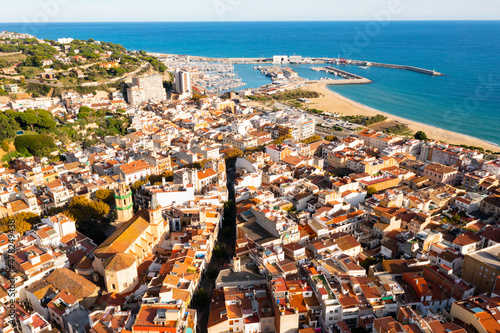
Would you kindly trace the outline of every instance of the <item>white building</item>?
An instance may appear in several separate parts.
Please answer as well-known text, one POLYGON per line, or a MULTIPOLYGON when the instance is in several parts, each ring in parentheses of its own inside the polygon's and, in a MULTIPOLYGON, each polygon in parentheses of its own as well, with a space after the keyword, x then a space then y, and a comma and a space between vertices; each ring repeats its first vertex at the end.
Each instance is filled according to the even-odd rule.
POLYGON ((297 136, 294 136, 295 139, 300 140, 300 141, 308 138, 314 135, 315 133, 315 120, 313 119, 309 119, 301 118, 303 119, 299 119, 295 122, 295 126, 297 130, 297 136))
POLYGON ((133 96, 128 95, 129 103, 134 104, 139 104, 143 102, 153 101, 158 102, 166 99, 166 92, 163 86, 163 81, 162 76, 158 75, 153 75, 149 76, 144 76, 133 78, 132 83, 132 87, 128 88, 126 93, 132 92, 133 96), (138 87, 135 90, 134 87, 138 87), (139 91, 143 89, 143 92, 139 91))
POLYGON ((487 171, 491 174, 490 175, 497 177, 500 176, 500 159, 496 159, 498 160, 489 161, 484 163, 482 167, 482 169, 487 171))
POLYGON ((299 63, 303 61, 303 60, 302 56, 298 55, 294 55, 289 57, 289 62, 292 63, 299 63))
POLYGON ((284 63, 289 63, 289 61, 288 56, 284 55, 276 55, 274 56, 273 57, 273 63, 277 64, 284 63))
POLYGON ((72 38, 60 38, 56 41, 58 41, 58 43, 63 44, 67 44, 71 43, 74 39, 72 38))
POLYGON ((180 94, 181 98, 190 96, 192 92, 192 88, 191 77, 190 73, 186 71, 180 70, 175 75, 175 88, 176 92, 180 94))

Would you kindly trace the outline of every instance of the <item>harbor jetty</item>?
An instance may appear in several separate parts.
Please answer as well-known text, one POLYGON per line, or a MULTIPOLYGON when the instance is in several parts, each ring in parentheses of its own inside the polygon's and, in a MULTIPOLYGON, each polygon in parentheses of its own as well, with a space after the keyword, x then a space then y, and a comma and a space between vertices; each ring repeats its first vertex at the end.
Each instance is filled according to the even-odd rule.
POLYGON ((428 75, 435 76, 444 76, 444 74, 437 72, 434 70, 430 70, 416 67, 412 66, 402 65, 388 64, 382 63, 378 63, 362 61, 351 61, 349 64, 361 66, 389 68, 393 69, 397 69, 410 71, 428 75))
POLYGON ((373 82, 368 79, 363 77, 331 66, 325 67, 312 67, 311 69, 314 71, 321 71, 333 74, 341 77, 345 80, 328 80, 333 82, 328 84, 336 85, 357 84, 367 84, 373 82))

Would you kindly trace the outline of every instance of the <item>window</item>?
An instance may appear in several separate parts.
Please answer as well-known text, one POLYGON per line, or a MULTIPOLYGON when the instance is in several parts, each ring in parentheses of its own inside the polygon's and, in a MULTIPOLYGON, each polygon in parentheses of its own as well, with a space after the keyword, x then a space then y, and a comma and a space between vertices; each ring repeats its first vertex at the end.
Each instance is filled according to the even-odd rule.
POLYGON ((111 283, 112 289, 116 289, 116 287, 113 283, 112 285, 111 283))

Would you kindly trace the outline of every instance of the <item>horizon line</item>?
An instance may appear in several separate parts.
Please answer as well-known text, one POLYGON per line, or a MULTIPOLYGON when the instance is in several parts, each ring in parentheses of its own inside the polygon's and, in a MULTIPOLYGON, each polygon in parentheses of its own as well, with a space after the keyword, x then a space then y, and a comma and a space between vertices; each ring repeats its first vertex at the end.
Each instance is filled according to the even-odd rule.
MULTIPOLYGON (((167 21, 156 21, 158 20, 144 21, 63 21, 41 22, 37 24, 42 25, 60 23, 277 23, 316 22, 370 22, 375 20, 357 20, 353 19, 339 20, 323 20, 319 19, 317 20, 235 20, 237 21, 229 20, 189 20, 167 21)), ((500 22, 500 19, 404 19, 406 20, 398 19, 394 19, 389 22, 500 22)), ((26 24, 30 22, 13 21, 5 22, 6 21, 0 23, 0 27, 3 24, 26 24)))

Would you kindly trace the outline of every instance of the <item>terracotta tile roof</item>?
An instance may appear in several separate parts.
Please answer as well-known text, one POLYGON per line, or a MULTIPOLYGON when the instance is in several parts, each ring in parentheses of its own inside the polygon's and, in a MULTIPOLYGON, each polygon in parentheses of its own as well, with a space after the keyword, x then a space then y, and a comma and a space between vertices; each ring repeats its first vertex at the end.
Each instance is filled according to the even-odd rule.
POLYGON ((33 294, 38 300, 42 300, 43 298, 57 293, 57 291, 51 284, 44 280, 39 280, 30 285, 25 290, 33 294))
POLYGON ((109 238, 100 245, 94 251, 96 255, 105 257, 110 254, 125 252, 129 247, 132 244, 136 241, 149 226, 149 222, 147 221, 146 216, 149 219, 147 210, 140 211, 128 222, 119 227, 109 238))
POLYGON ((48 187, 52 189, 59 187, 62 187, 63 185, 61 181, 59 180, 55 180, 47 184, 48 187))
POLYGON ((97 294, 98 288, 95 284, 86 279, 82 276, 66 268, 60 268, 54 270, 45 280, 59 290, 68 292, 73 295, 80 300, 97 294))
POLYGON ((60 300, 62 301, 69 306, 74 305, 78 300, 75 296, 64 291, 62 291, 53 298, 47 305, 49 308, 60 316, 64 313, 64 310, 62 309, 57 305, 60 300))
POLYGON ((340 250, 345 251, 362 245, 355 239, 355 238, 350 235, 346 235, 346 236, 339 238, 335 239, 334 241, 340 249, 340 250))
POLYGON ((85 256, 76 264, 75 269, 82 270, 88 270, 92 268, 93 267, 92 263, 92 259, 86 256, 85 256))
POLYGON ((470 231, 458 236, 453 242, 455 244, 464 246, 469 245, 480 242, 481 240, 481 238, 470 231))
POLYGON ((19 212, 29 209, 29 206, 22 200, 16 200, 9 203, 13 214, 19 212))
POLYGON ((105 270, 112 271, 117 272, 115 271, 119 271, 132 267, 136 262, 135 257, 131 254, 127 253, 118 253, 105 260, 103 264, 105 270))
POLYGON ((210 168, 207 169, 202 171, 199 171, 197 175, 199 180, 200 180, 211 177, 217 175, 217 172, 210 168))
POLYGON ((498 243, 500 242, 500 228, 496 226, 489 226, 479 235, 482 237, 486 238, 495 242, 498 243))
POLYGON ((143 170, 151 168, 152 167, 143 160, 138 160, 127 164, 123 164, 119 166, 123 173, 128 174, 139 172, 143 170))

